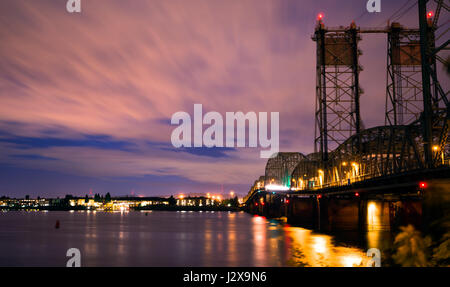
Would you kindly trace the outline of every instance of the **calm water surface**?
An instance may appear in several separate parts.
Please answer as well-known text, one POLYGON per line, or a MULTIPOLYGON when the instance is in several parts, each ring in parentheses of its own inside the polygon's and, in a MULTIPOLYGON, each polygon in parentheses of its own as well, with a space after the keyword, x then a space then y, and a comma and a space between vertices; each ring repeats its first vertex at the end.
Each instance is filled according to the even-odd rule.
POLYGON ((65 266, 67 261, 66 252, 69 248, 78 248, 81 252, 81 266, 352 266, 365 263, 367 259, 365 254, 368 247, 381 247, 383 234, 374 231, 366 234, 347 234, 336 237, 313 232, 306 229, 290 226, 281 222, 241 212, 165 212, 161 211, 116 213, 94 212, 33 212, 12 211, 0 213, 0 266, 65 266), (55 222, 60 220, 60 228, 55 230, 55 222))

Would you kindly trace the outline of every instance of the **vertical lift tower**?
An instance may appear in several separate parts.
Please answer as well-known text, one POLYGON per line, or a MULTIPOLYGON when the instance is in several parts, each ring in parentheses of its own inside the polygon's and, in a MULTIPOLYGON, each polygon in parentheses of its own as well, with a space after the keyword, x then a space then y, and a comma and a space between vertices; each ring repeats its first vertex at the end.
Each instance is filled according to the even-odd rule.
MULTIPOLYGON (((395 22, 385 29, 361 29, 353 23, 348 28, 325 28, 320 14, 313 39, 317 43, 316 84, 315 141, 315 150, 323 167, 327 167, 328 153, 353 135, 358 134, 363 129, 360 114, 360 102, 359 73, 362 69, 359 65, 358 58, 361 53, 358 49, 359 35, 363 33, 388 33, 388 53, 385 124, 393 126, 420 124, 422 131, 424 159, 424 166, 431 168, 439 165, 450 152, 448 137, 450 126, 450 106, 447 96, 437 78, 436 60, 444 62, 437 53, 448 48, 449 40, 438 47, 435 46, 435 34, 441 9, 449 11, 449 7, 440 0, 436 0, 437 6, 435 15, 426 12, 426 0, 418 0, 420 29, 408 29, 395 22)), ((360 148, 359 137, 355 137, 356 142, 351 145, 357 154, 360 148)))
POLYGON ((354 134, 359 134, 361 127, 361 123, 359 101, 361 91, 359 87, 359 73, 361 69, 358 63, 358 59, 360 52, 358 49, 358 43, 360 39, 358 29, 354 22, 347 28, 335 28, 329 29, 325 27, 320 16, 313 39, 317 43, 316 86, 315 142, 315 153, 319 152, 322 163, 326 165, 328 158, 328 153, 354 134))

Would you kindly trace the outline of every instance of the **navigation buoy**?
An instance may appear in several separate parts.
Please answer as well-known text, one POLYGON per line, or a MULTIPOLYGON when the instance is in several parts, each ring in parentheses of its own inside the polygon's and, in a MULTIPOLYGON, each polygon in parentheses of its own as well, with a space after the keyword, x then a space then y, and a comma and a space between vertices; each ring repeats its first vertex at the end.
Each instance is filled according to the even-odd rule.
POLYGON ((59 229, 60 225, 59 219, 58 221, 57 219, 55 226, 56 229, 59 229))

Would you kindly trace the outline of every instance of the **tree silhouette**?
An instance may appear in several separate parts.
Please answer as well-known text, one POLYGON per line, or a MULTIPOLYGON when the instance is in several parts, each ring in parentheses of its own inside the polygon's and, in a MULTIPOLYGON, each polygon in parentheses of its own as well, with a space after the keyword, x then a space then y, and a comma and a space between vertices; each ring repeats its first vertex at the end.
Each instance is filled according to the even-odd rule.
POLYGON ((431 240, 429 237, 423 238, 420 232, 415 229, 412 225, 400 227, 401 231, 396 237, 394 243, 397 250, 393 257, 396 263, 402 266, 407 267, 425 267, 430 265, 428 260, 429 256, 427 253, 427 251, 431 244, 431 240))
POLYGON ((176 201, 174 197, 172 196, 174 195, 171 195, 168 200, 169 205, 172 206, 176 205, 176 201))

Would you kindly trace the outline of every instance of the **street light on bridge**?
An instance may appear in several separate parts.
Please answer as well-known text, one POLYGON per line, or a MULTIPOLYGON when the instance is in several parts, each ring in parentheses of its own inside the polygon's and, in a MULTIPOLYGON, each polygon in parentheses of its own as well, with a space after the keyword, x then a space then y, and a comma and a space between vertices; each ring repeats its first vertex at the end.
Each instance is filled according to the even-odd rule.
MULTIPOLYGON (((435 153, 438 154, 436 153, 440 151, 440 147, 438 145, 434 145, 432 148, 435 153)), ((442 152, 441 155, 441 161, 443 165, 445 161, 444 160, 444 152, 442 152)))
POLYGON ((323 186, 324 173, 325 172, 321 169, 318 170, 319 176, 319 182, 320 186, 323 186))

